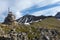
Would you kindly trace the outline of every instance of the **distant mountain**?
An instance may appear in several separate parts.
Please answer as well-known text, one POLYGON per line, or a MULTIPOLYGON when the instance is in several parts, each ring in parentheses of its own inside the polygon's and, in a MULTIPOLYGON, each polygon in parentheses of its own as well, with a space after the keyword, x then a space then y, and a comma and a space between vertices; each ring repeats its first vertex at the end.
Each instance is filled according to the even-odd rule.
POLYGON ((30 15, 26 15, 22 17, 18 19, 17 18, 17 22, 22 23, 29 23, 41 21, 41 20, 46 18, 48 17, 41 15, 43 16, 38 16, 30 15))
POLYGON ((55 16, 55 17, 60 19, 60 12, 58 12, 55 16))

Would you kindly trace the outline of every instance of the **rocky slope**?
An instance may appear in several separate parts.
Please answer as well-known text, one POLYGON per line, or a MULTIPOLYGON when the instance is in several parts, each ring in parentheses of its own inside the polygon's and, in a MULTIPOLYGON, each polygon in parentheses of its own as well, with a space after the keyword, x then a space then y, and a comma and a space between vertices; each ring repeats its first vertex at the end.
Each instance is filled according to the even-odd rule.
POLYGON ((0 36, 2 36, 0 38, 2 38, 2 37, 5 38, 7 40, 9 39, 9 40, 60 40, 60 21, 54 18, 48 18, 43 20, 43 21, 40 22, 34 22, 34 23, 31 23, 31 25, 16 24, 16 25, 13 23, 11 25, 8 25, 8 24, 0 24, 0 36), (6 38, 7 38, 7 39, 6 38))
POLYGON ((55 16, 55 17, 60 19, 60 12, 58 12, 55 16))
POLYGON ((21 24, 21 23, 24 24, 36 22, 42 21, 43 19, 52 17, 54 16, 42 16, 44 15, 39 16, 29 15, 24 15, 24 16, 16 20, 17 22, 21 24))
POLYGON ((18 19, 17 18, 17 22, 22 23, 32 23, 32 22, 40 20, 42 18, 32 15, 26 15, 22 17, 18 19))
MULTIPOLYGON (((0 23, 0 40, 60 40, 60 20, 55 19, 57 18, 51 17, 50 15, 48 18, 43 16, 43 18, 44 20, 41 21, 38 21, 38 22, 32 22, 32 23, 30 23, 30 25, 24 25, 24 24, 20 24, 20 23, 15 21, 15 18, 14 15, 11 14, 11 11, 10 14, 6 17, 5 21, 3 23, 0 23), (11 18, 11 19, 10 19, 11 18)), ((41 19, 42 18, 40 15, 38 18, 34 16, 29 15, 29 16, 28 15, 21 18, 21 23, 23 19, 25 21, 28 19, 28 24, 31 21, 39 20, 39 18, 41 19), (37 18, 37 19, 34 18, 37 18), (31 20, 30 20, 31 19, 31 20), (30 20, 30 21, 29 20, 30 20)), ((20 20, 20 19, 19 20, 20 20)))

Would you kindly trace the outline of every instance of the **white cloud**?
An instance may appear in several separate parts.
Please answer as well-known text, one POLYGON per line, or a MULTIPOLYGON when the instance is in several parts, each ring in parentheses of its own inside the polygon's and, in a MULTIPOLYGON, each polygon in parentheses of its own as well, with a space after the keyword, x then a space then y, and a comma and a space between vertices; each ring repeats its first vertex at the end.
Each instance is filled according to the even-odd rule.
POLYGON ((38 6, 39 7, 48 5, 56 3, 60 1, 60 0, 46 0, 42 1, 42 2, 37 4, 38 6))
MULTIPOLYGON (((47 5, 56 3, 60 2, 60 0, 37 0, 39 1, 35 0, 30 0, 33 2, 33 6, 34 4, 38 6, 36 7, 40 7, 39 8, 47 5)), ((54 15, 58 12, 60 11, 60 6, 58 7, 56 7, 49 9, 43 11, 39 11, 34 13, 32 13, 32 15, 36 15, 37 16, 42 14, 46 15, 54 15), (53 13, 54 14, 52 14, 52 13, 53 13)))
POLYGON ((26 8, 30 7, 34 4, 29 0, 21 0, 23 1, 15 2, 16 3, 15 7, 20 10, 22 10, 26 8))
POLYGON ((42 15, 47 15, 45 16, 50 15, 54 15, 52 16, 56 15, 57 12, 60 12, 60 6, 56 7, 46 10, 36 12, 31 15, 39 16, 42 15))
POLYGON ((0 13, 5 12, 3 11, 7 10, 8 4, 8 3, 9 2, 5 1, 0 0, 0 13))
POLYGON ((23 16, 22 15, 20 12, 16 12, 15 14, 16 18, 17 19, 23 16))

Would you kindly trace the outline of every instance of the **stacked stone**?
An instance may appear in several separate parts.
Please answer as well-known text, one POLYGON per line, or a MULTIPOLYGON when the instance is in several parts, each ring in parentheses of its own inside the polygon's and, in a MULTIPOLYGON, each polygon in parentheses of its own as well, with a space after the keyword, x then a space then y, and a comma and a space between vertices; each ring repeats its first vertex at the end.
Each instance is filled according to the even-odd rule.
POLYGON ((12 24, 13 21, 14 23, 15 18, 15 14, 14 16, 12 12, 9 12, 7 17, 5 18, 4 23, 7 24, 12 24))

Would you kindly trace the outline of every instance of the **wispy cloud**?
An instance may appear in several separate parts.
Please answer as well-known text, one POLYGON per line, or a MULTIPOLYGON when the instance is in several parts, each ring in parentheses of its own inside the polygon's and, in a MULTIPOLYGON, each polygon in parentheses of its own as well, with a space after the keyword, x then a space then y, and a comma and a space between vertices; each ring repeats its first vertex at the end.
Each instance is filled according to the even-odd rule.
POLYGON ((39 7, 36 5, 35 5, 30 8, 23 10, 22 9, 22 13, 34 13, 34 12, 46 10, 52 8, 59 6, 60 6, 60 2, 58 2, 53 4, 52 4, 41 7, 39 7))
POLYGON ((52 16, 56 15, 57 12, 60 12, 60 6, 56 7, 49 9, 41 11, 36 12, 31 15, 39 16, 42 15, 47 15, 45 16, 50 15, 54 15, 52 16))

